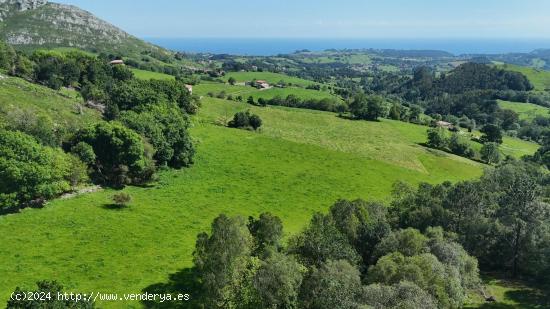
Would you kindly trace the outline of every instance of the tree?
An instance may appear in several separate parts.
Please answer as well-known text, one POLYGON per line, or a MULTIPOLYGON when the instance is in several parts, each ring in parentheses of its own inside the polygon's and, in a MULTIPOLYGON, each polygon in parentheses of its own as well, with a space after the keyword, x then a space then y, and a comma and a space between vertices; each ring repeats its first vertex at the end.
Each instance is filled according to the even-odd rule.
POLYGON ((80 143, 85 143, 91 146, 96 157, 95 161, 89 165, 94 171, 94 177, 98 180, 116 187, 120 187, 128 184, 148 182, 153 176, 154 172, 154 167, 151 159, 146 156, 144 146, 141 138, 138 134, 119 123, 109 123, 101 122, 79 131, 75 135, 68 144, 69 149, 71 149, 80 143))
POLYGON ((204 302, 207 308, 213 308, 217 307, 232 308, 238 305, 244 305, 239 297, 252 280, 252 275, 249 270, 254 262, 250 256, 252 251, 253 239, 244 221, 241 217, 230 218, 224 215, 220 215, 212 222, 211 235, 204 233, 198 235, 194 253, 194 262, 204 289, 204 302))
POLYGON ((286 255, 282 253, 272 252, 270 256, 263 262, 254 277, 254 286, 260 300, 261 308, 298 308, 300 287, 302 283, 306 268, 301 265, 291 256, 286 255))
POLYGON ((447 147, 448 143, 447 132, 445 129, 438 127, 434 128, 432 128, 428 130, 427 134, 428 138, 427 145, 431 148, 439 149, 443 149, 447 147))
POLYGON ((481 159, 485 161, 488 164, 495 164, 500 162, 501 158, 501 156, 498 144, 493 142, 486 142, 481 149, 480 153, 481 155, 481 159))
POLYGON ((499 127, 495 125, 491 124, 486 124, 480 131, 484 134, 481 138, 482 142, 486 143, 489 142, 500 144, 502 144, 502 133, 499 127))
POLYGON ((428 252, 428 238, 420 233, 417 229, 409 228, 404 230, 395 231, 391 233, 378 244, 375 249, 375 256, 379 258, 391 253, 398 252, 406 256, 413 256, 422 254, 428 252))
POLYGON ((510 186, 504 187, 504 193, 499 202, 500 208, 497 213, 498 218, 502 223, 502 228, 504 229, 503 240, 508 250, 505 251, 511 259, 511 264, 512 274, 515 278, 519 275, 526 253, 528 245, 539 229, 549 217, 550 211, 550 206, 538 199, 540 189, 536 181, 532 178, 518 175, 512 179, 510 186))
POLYGON ((261 213, 258 220, 252 217, 249 217, 248 228, 255 241, 255 250, 257 253, 262 252, 267 248, 271 248, 278 250, 280 246, 280 241, 283 235, 283 227, 282 222, 280 218, 269 213, 261 213))
POLYGON ((253 97, 251 96, 249 96, 247 100, 247 103, 252 105, 256 105, 256 104, 253 97))
POLYGON ((251 127, 255 130, 259 129, 262 125, 262 120, 258 115, 252 114, 249 118, 249 123, 251 127))
POLYGON ((467 140, 458 133, 453 133, 450 139, 448 144, 449 148, 452 153, 460 156, 464 156, 470 158, 472 158, 475 154, 473 150, 470 146, 467 140))
POLYGON ((372 284, 363 288, 362 299, 362 303, 366 304, 374 308, 400 309, 405 308, 409 308, 438 309, 437 301, 427 292, 411 282, 406 281, 402 281, 397 284, 391 286, 379 284, 372 284))
POLYGON ((338 230, 348 238, 348 242, 354 246, 356 250, 362 257, 365 263, 369 263, 372 257, 373 249, 391 230, 387 217, 387 208, 383 205, 375 203, 368 203, 362 200, 349 201, 345 200, 338 200, 330 209, 330 214, 338 230))
POLYGON ((258 105, 262 106, 263 107, 267 106, 268 103, 266 102, 268 101, 263 98, 259 98, 258 101, 258 105))
POLYGON ((385 111, 384 100, 382 97, 378 96, 369 96, 367 100, 367 120, 377 121, 378 119, 379 118, 384 116, 385 111))
POLYGON ((249 110, 245 112, 239 112, 235 114, 233 118, 228 124, 228 126, 234 128, 238 128, 251 129, 256 130, 261 127, 262 123, 262 121, 260 117, 254 114, 251 114, 249 110))
POLYGON ((158 165, 166 165, 175 168, 189 167, 193 162, 195 150, 188 131, 189 121, 187 117, 179 111, 177 107, 171 104, 159 104, 145 107, 138 112, 134 111, 126 111, 121 113, 119 120, 128 127, 145 136, 155 149, 155 152, 153 157, 158 165))
POLYGON ((459 308, 463 304, 465 297, 465 291, 461 284, 461 279, 459 273, 454 269, 445 267, 434 255, 428 253, 407 257, 400 253, 396 252, 385 256, 379 259, 376 264, 369 268, 367 276, 369 283, 379 283, 387 285, 391 285, 398 284, 403 281, 412 282, 422 289, 427 292, 438 301, 439 306, 445 308, 459 308))
POLYGON ((44 308, 53 308, 60 309, 64 308, 79 309, 91 309, 95 308, 95 304, 93 300, 84 299, 76 300, 76 296, 74 299, 64 299, 58 296, 58 294, 64 294, 63 290, 63 286, 55 281, 40 281, 36 283, 38 289, 35 290, 16 288, 12 295, 13 296, 7 303, 7 309, 21 309, 44 308), (30 297, 32 298, 24 297, 30 293, 34 295, 39 295, 39 297, 30 297))
POLYGON ((228 82, 230 85, 235 85, 237 81, 236 80, 234 77, 229 77, 228 82))
POLYGON ((303 232, 292 239, 289 251, 293 253, 298 254, 302 261, 307 265, 319 266, 330 260, 346 260, 354 265, 358 264, 360 260, 359 256, 344 234, 341 233, 335 225, 334 221, 331 216, 326 216, 319 213, 314 214, 308 227, 303 232))
POLYGON ((353 101, 349 105, 349 109, 353 116, 360 119, 375 121, 380 117, 384 115, 385 110, 384 101, 382 97, 378 96, 368 96, 362 93, 355 95, 353 101))
POLYGON ((329 261, 325 262, 318 268, 314 268, 310 276, 305 280, 302 289, 301 300, 304 308, 327 309, 332 309, 336 308, 343 309, 354 309, 358 307, 362 288, 359 270, 345 260, 329 261))
POLYGON ((71 155, 67 154, 56 148, 52 148, 38 144, 36 140, 30 136, 23 133, 0 129, 0 211, 15 210, 22 206, 42 206, 46 199, 52 198, 70 190, 73 185, 86 181, 86 170, 81 161, 71 155), (78 177, 82 179, 74 179, 73 175, 85 175, 78 177))

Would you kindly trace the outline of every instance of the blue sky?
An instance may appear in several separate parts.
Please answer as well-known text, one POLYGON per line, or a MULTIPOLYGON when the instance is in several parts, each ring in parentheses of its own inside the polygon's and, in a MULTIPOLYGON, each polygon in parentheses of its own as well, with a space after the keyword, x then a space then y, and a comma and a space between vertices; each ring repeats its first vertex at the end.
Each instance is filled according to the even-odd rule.
POLYGON ((309 38, 550 38, 550 1, 546 0, 344 0, 267 0, 260 1, 236 0, 55 0, 59 2, 73 4, 87 10, 137 36, 144 37, 199 37, 234 38, 257 37, 309 38))

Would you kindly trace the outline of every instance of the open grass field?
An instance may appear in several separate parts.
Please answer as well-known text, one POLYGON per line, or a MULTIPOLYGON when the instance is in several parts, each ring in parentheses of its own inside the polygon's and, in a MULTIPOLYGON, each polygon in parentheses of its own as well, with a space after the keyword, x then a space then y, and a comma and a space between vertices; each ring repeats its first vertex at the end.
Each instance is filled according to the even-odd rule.
POLYGON ((174 80, 175 78, 174 76, 162 73, 148 71, 132 68, 131 70, 136 78, 146 80, 154 79, 165 80, 174 80))
POLYGON ((193 87, 193 93, 201 96, 205 96, 209 93, 216 95, 223 91, 228 95, 237 96, 242 96, 246 100, 250 95, 256 100, 259 98, 270 99, 278 96, 285 98, 289 95, 294 95, 302 99, 313 99, 334 98, 341 100, 339 97, 334 95, 327 91, 320 91, 308 89, 292 87, 282 88, 273 88, 261 90, 250 86, 233 85, 218 83, 208 83, 204 82, 193 87))
POLYGON ((546 117, 550 116, 550 109, 542 106, 529 103, 522 103, 505 101, 499 100, 498 103, 500 107, 504 109, 509 109, 519 114, 520 120, 532 120, 538 116, 542 116, 546 117))
MULTIPOLYGON (((193 118, 192 134, 197 144, 196 164, 191 169, 162 171, 157 182, 148 187, 129 187, 124 190, 134 198, 128 209, 112 209, 111 200, 114 191, 108 189, 70 199, 52 201, 43 209, 28 209, 19 214, 0 217, 0 279, 0 303, 4 303, 16 286, 32 287, 36 280, 54 279, 64 284, 67 290, 86 292, 138 293, 155 284, 166 282, 170 275, 190 265, 196 234, 208 230, 212 219, 221 213, 247 216, 269 211, 281 217, 284 222, 287 236, 297 233, 308 221, 314 211, 326 211, 335 200, 342 198, 388 201, 392 184, 399 179, 414 185, 423 181, 435 183, 475 178, 482 174, 483 165, 452 155, 424 148, 418 144, 425 141, 426 127, 389 120, 377 122, 352 121, 339 118, 332 113, 276 107, 260 108, 241 103, 209 98, 205 98, 199 114, 193 118), (260 115, 265 123, 260 133, 222 127, 215 124, 221 119, 229 119, 235 112, 248 109, 260 115)), ((0 86, 0 98, 18 98, 28 95, 44 96, 50 91, 41 87, 27 89, 18 84, 9 92, 0 86)), ((57 96, 51 103, 51 112, 69 113, 71 99, 62 104, 67 106, 60 109, 57 96)), ((140 307, 139 303, 122 303, 98 303, 100 307, 115 308, 140 307)), ((513 149, 528 149, 528 143, 509 139, 504 143, 513 149)), ((28 97, 28 104, 39 104, 36 98, 28 97)))
POLYGON ((510 64, 499 64, 498 66, 501 68, 512 71, 519 72, 525 75, 531 82, 535 88, 535 90, 539 90, 542 91, 546 90, 550 90, 550 71, 548 71, 537 69, 531 67, 527 67, 510 64))
MULTIPOLYGON (((127 209, 116 210, 109 207, 113 191, 107 190, 70 199, 53 201, 43 210, 24 210, 21 214, 0 217, 0 233, 3 237, 0 249, 0 276, 7 279, 0 281, 0 303, 4 303, 10 292, 18 285, 28 286, 41 279, 57 279, 72 291, 139 292, 151 285, 166 281, 169 275, 189 265, 196 235, 208 228, 212 219, 220 213, 248 216, 269 210, 284 219, 287 236, 301 229, 314 211, 324 211, 338 198, 362 198, 370 200, 387 200, 393 182, 400 180, 415 184, 421 181, 437 183, 447 179, 455 181, 480 176, 483 166, 451 155, 427 150, 417 145, 423 138, 424 128, 392 121, 376 123, 347 121, 329 113, 279 108, 253 109, 264 118, 266 128, 260 133, 226 128, 212 124, 220 115, 246 109, 248 105, 207 98, 199 115, 195 118, 192 133, 197 142, 198 155, 194 166, 187 170, 162 172, 159 181, 148 188, 130 187, 124 190, 132 195, 133 201, 127 209)), ((101 304, 107 307, 124 307, 128 304, 109 304, 101 304)))
POLYGON ((549 308, 550 304, 550 295, 544 292, 545 288, 534 288, 529 286, 524 283, 517 281, 502 279, 495 277, 486 275, 482 277, 487 295, 495 296, 497 302, 491 303, 487 303, 483 298, 480 292, 472 294, 469 301, 464 308, 469 309, 477 308, 486 309, 540 309, 549 308))
POLYGON ((0 79, 0 118, 5 117, 9 117, 10 113, 22 110, 29 112, 37 116, 44 115, 51 117, 51 119, 60 125, 73 128, 94 122, 101 118, 100 112, 82 106, 81 115, 77 106, 82 103, 82 99, 78 93, 73 90, 63 89, 57 91, 30 83, 22 79, 10 77, 8 78, 0 79))
POLYGON ((271 84, 275 84, 282 80, 287 83, 291 83, 294 85, 298 85, 304 87, 308 85, 317 84, 316 82, 311 81, 278 73, 266 72, 228 72, 223 78, 224 81, 226 81, 231 77, 235 78, 239 82, 244 82, 251 81, 254 79, 260 80, 264 80, 271 84))

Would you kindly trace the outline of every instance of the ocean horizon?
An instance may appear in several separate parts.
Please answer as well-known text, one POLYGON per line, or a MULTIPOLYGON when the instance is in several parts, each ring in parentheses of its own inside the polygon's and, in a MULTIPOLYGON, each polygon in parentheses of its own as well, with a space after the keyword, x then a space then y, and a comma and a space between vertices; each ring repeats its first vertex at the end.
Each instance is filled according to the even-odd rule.
POLYGON ((550 39, 335 39, 257 38, 156 38, 148 37, 144 39, 152 43, 168 49, 184 52, 261 56, 271 56, 281 54, 289 54, 298 50, 323 51, 329 49, 387 49, 410 50, 437 50, 449 52, 455 55, 470 54, 492 54, 515 53, 527 53, 537 49, 550 49, 550 39))

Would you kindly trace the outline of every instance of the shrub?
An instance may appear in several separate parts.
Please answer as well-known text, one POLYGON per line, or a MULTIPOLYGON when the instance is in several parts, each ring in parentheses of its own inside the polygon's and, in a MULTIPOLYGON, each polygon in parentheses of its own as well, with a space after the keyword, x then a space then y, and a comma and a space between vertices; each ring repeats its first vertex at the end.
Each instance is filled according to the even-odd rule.
POLYGON ((113 196, 113 202, 117 205, 121 207, 126 207, 130 203, 132 199, 130 195, 130 194, 121 192, 123 193, 118 193, 114 195, 113 196))

